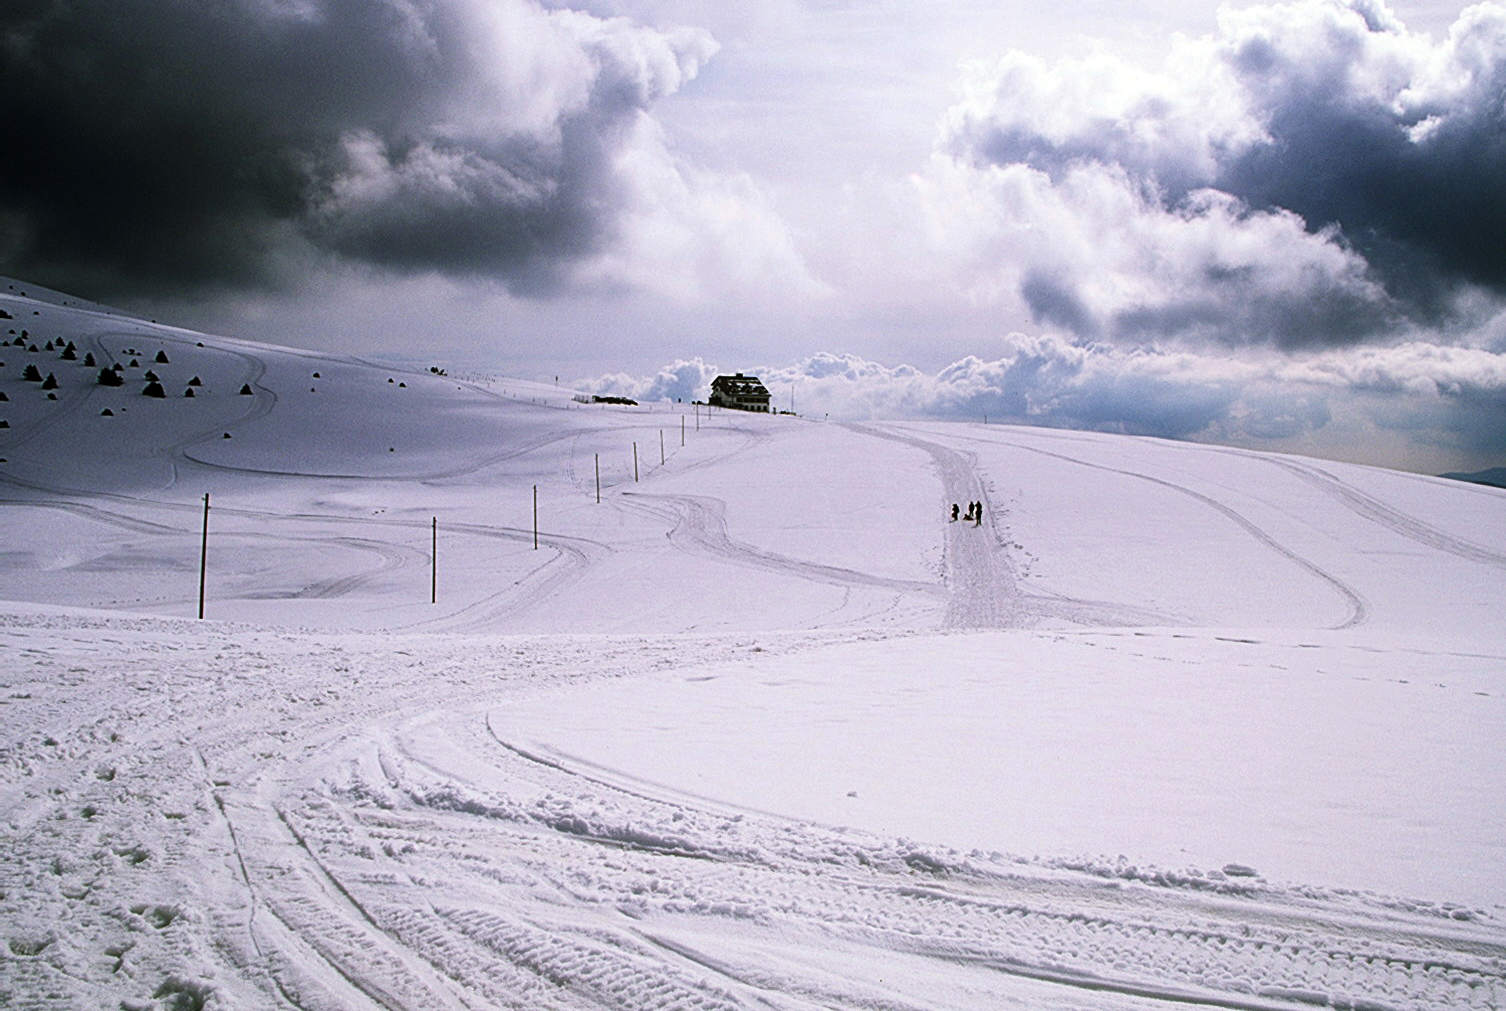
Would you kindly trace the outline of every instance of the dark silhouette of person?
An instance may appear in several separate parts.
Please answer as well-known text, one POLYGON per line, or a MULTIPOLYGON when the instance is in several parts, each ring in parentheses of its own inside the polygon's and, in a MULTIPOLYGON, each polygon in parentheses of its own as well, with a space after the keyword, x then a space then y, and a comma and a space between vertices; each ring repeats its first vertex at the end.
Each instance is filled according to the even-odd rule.
POLYGON ((951 509, 950 522, 957 522, 959 515, 959 506, 956 502, 951 505, 951 509))
POLYGON ((974 519, 975 526, 981 526, 981 521, 983 513, 983 505, 981 501, 972 503, 971 509, 974 519))

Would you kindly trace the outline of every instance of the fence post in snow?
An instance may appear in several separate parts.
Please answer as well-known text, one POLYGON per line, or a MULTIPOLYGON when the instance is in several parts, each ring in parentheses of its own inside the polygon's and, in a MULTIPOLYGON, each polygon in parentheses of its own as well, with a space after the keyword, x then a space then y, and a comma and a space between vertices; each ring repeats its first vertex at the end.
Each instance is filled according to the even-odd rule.
POLYGON ((437 603, 437 515, 431 521, 431 604, 437 603))
POLYGON ((198 611, 198 619, 204 619, 207 558, 207 542, 210 501, 210 494, 205 492, 201 546, 201 560, 199 582, 198 611))
POLYGON ((537 484, 533 485, 533 549, 538 550, 538 515, 537 492, 537 484))
POLYGON ((661 450, 661 468, 666 462, 665 451, 664 434, 662 428, 659 431, 659 438, 661 450))
POLYGON ((595 453, 595 474, 596 496, 596 503, 600 504, 600 480, 599 457, 599 453, 595 453))
POLYGON ((682 414, 681 419, 681 443, 682 449, 685 445, 685 437, 686 431, 685 420, 682 414))
POLYGON ((638 455, 636 443, 634 441, 633 446, 634 478, 635 483, 639 481, 638 466, 638 455))

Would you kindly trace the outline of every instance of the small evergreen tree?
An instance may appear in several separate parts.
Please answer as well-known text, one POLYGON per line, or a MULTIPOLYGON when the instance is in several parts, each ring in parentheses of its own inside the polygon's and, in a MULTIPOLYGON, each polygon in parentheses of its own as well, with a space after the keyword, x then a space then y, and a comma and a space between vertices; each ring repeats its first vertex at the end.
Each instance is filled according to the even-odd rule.
POLYGON ((252 395, 252 390, 249 384, 243 384, 239 391, 239 395, 252 395))
POLYGON ((166 351, 159 350, 155 357, 155 363, 165 364, 169 363, 169 359, 165 352, 166 351))
POLYGON ((58 388, 58 383, 53 373, 49 373, 42 383, 42 390, 54 390, 58 388))
POLYGON ((96 362, 92 352, 87 352, 83 360, 83 364, 88 367, 95 367, 96 362))
POLYGON ((22 376, 23 380, 35 382, 41 382, 43 378, 35 364, 29 364, 23 369, 22 376))
POLYGON ((124 383, 123 377, 115 370, 107 367, 100 370, 97 380, 98 385, 110 387, 121 387, 124 383))
POLYGON ((159 382, 151 382, 143 389, 143 395, 154 398, 165 399, 166 395, 165 390, 159 382))
POLYGON ((191 387, 185 388, 184 397, 191 398, 195 396, 195 390, 191 387))

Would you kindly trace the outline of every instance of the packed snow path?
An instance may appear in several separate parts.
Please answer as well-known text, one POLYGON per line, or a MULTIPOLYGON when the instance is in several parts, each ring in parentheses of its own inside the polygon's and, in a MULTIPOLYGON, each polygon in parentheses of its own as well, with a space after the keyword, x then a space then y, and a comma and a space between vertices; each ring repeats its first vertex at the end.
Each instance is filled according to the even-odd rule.
POLYGON ((248 1006, 316 1008, 805 1008, 1136 1007, 1494 1009, 1506 999, 1506 936, 1471 910, 1267 883, 1238 868, 1191 876, 1145 868, 1012 858, 795 822, 666 794, 532 752, 508 739, 511 703, 595 681, 760 655, 792 654, 863 633, 600 641, 311 636, 164 620, 11 613, 0 640, 8 671, 0 844, 8 855, 1 907, 0 997, 9 1008, 248 1006))

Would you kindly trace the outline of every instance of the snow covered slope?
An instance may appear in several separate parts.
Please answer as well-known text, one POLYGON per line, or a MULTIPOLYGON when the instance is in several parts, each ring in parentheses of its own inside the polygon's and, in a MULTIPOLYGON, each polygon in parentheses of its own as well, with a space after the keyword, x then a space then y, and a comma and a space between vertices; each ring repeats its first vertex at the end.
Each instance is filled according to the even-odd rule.
POLYGON ((0 848, 0 1003, 7 1007, 592 1008, 1502 1008, 1506 987, 1506 491, 1371 469, 1134 438, 982 425, 825 423, 672 407, 581 405, 567 389, 488 376, 451 376, 192 333, 0 281, 0 532, 0 848), (195 621, 204 495, 210 495, 206 621, 195 621), (951 503, 983 502, 981 522, 949 521, 951 503), (123 386, 97 383, 118 362, 123 386), (166 396, 144 396, 150 370, 166 396))

